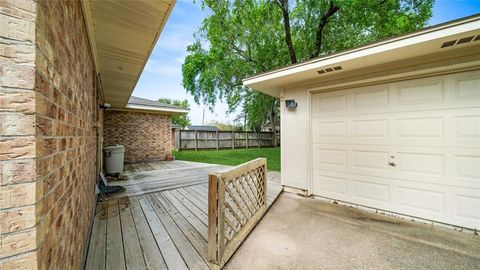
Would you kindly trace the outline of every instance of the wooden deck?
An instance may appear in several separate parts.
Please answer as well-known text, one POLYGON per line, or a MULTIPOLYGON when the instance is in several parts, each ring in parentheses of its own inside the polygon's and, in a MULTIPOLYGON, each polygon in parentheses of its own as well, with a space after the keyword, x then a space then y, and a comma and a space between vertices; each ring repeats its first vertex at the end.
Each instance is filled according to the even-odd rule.
MULTIPOLYGON (((105 202, 98 203, 92 232, 86 265, 86 269, 209 269, 209 265, 206 261, 208 232, 208 173, 215 171, 220 171, 230 167, 224 166, 178 161, 172 162, 153 162, 127 165, 124 170, 129 180, 112 183, 123 185, 127 188, 126 192, 105 202)), ((268 195, 268 205, 270 206, 278 196, 282 189, 280 185, 278 172, 268 172, 268 195)))

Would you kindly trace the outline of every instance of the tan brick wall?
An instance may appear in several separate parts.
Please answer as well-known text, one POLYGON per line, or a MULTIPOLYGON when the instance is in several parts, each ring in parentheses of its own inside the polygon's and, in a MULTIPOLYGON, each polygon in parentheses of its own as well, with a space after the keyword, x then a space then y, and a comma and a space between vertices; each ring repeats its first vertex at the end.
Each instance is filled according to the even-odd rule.
POLYGON ((98 117, 98 95, 95 91, 93 64, 79 1, 15 0, 0 1, 0 177, 0 269, 78 269, 82 267, 95 200, 94 187, 96 176, 96 126, 100 125, 98 117))
POLYGON ((94 185, 96 180, 96 127, 98 123, 98 107, 95 85, 94 66, 81 7, 80 1, 60 1, 38 0, 36 37, 37 49, 36 65, 37 69, 36 80, 36 170, 41 199, 37 208, 38 220, 37 230, 38 252, 38 264, 40 269, 78 269, 82 267, 95 201, 94 185))
POLYGON ((11 0, 0 2, 0 269, 18 269, 23 266, 27 269, 36 269, 36 250, 36 204, 40 196, 37 186, 35 152, 36 154, 35 125, 35 55, 35 30, 36 6, 33 1, 11 0))
POLYGON ((171 115, 139 112, 127 111, 122 111, 106 110, 104 118, 104 146, 117 144, 121 144, 125 146, 125 162, 133 162, 145 160, 155 160, 157 159, 164 160, 166 155, 172 153, 172 140, 171 115))

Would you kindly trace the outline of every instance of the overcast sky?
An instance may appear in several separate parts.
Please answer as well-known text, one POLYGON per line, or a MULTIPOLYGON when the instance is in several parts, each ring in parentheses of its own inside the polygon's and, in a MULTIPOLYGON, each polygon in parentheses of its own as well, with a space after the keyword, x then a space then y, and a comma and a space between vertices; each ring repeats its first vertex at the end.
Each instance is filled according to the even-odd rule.
MULTIPOLYGON (((198 3, 194 4, 192 0, 177 0, 177 2, 139 80, 133 93, 136 96, 155 100, 162 97, 174 99, 188 99, 191 105, 191 110, 189 114, 192 124, 198 125, 202 124, 202 114, 204 106, 195 104, 192 97, 184 90, 181 83, 182 81, 181 66, 186 55, 186 47, 194 41, 193 34, 198 27, 207 13, 201 9, 198 3)), ((480 13, 480 0, 437 0, 434 7, 433 16, 428 24, 432 25, 456 19, 478 13, 480 13)), ((205 123, 215 120, 223 122, 233 122, 236 115, 226 115, 227 105, 219 101, 213 113, 206 109, 205 112, 205 123)))

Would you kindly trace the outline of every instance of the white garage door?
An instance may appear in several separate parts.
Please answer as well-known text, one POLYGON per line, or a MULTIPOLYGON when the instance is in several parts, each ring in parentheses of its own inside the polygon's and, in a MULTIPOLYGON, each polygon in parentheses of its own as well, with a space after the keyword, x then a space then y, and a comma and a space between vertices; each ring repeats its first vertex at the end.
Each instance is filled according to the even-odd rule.
POLYGON ((480 228, 480 71, 474 71, 420 79, 314 94, 311 99, 312 161, 313 194, 329 198, 469 228, 480 228))

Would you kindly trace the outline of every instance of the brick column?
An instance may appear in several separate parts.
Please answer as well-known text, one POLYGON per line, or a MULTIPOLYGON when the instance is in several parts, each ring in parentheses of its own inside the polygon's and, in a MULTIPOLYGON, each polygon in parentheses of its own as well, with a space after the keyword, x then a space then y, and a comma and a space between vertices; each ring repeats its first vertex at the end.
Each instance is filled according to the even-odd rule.
POLYGON ((82 269, 95 201, 94 185, 96 180, 96 136, 99 118, 98 94, 95 89, 95 72, 82 12, 80 1, 14 0, 0 1, 0 269, 82 269))
POLYGON ((19 268, 36 269, 36 206, 41 192, 37 187, 35 155, 35 75, 35 31, 36 5, 34 1, 11 0, 0 2, 0 269, 15 269, 19 268))

